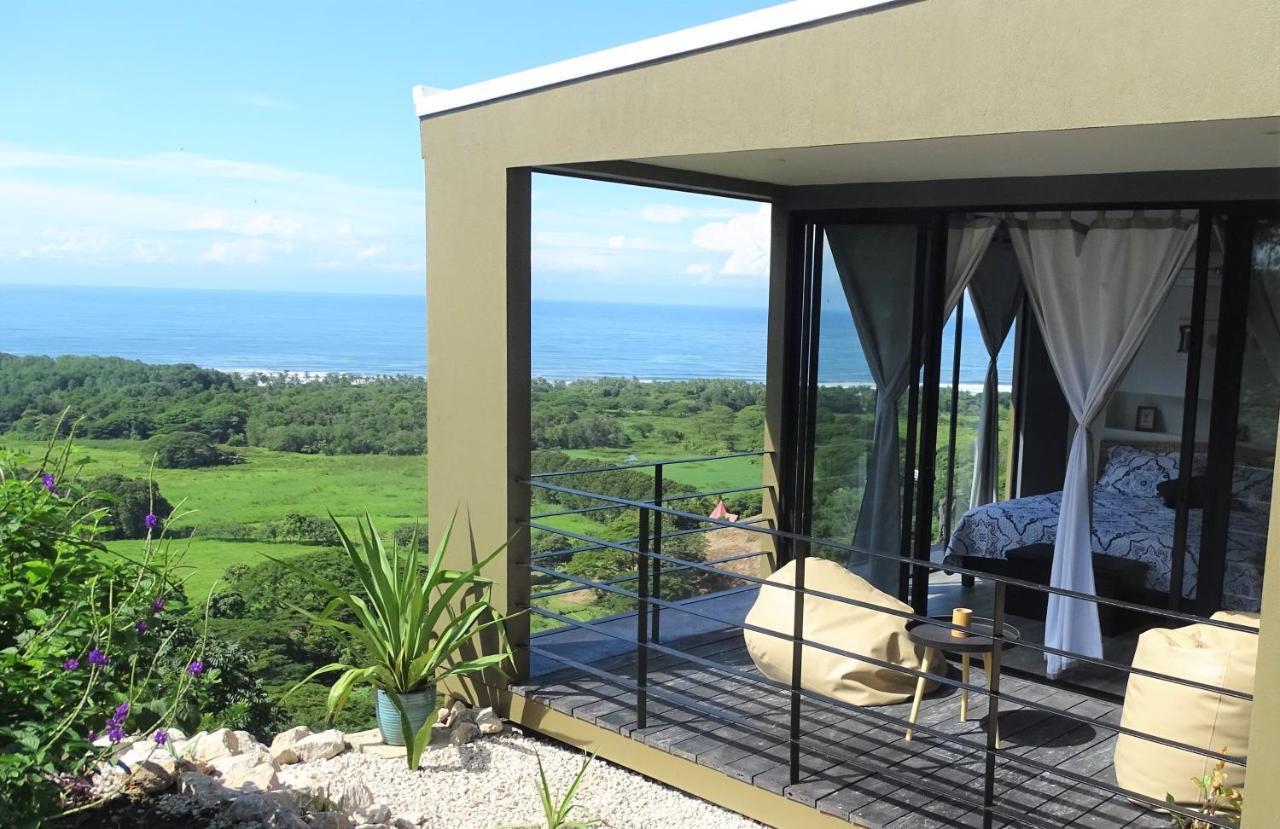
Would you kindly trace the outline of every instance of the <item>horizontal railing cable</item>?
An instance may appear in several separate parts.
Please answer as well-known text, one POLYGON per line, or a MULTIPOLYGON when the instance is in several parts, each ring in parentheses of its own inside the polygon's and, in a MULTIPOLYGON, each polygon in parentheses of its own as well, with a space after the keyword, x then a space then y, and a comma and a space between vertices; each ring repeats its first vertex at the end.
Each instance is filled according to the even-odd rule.
MULTIPOLYGON (((600 543, 592 543, 576 547, 559 550, 536 553, 531 556, 531 560, 535 561, 575 555, 579 553, 593 551, 601 548, 600 543)), ((716 531, 721 528, 715 527, 694 527, 668 532, 664 532, 659 536, 664 540, 674 538, 716 531)), ((738 524, 748 524, 765 523, 769 520, 760 516, 760 518, 740 520, 738 524)), ((638 538, 633 537, 617 542, 626 545, 634 545, 638 542, 638 538)), ((544 529, 530 526, 534 529, 558 535, 563 535, 558 529, 544 529)))
MULTIPOLYGON (((1001 581, 1008 585, 1127 610, 1256 635, 1259 629, 1247 625, 1204 618, 1196 615, 1124 601, 1003 576, 996 576, 984 571, 946 564, 946 571, 993 581, 1001 581)), ((931 567, 938 568, 943 566, 908 556, 884 552, 772 528, 754 525, 743 527, 747 531, 790 541, 824 547, 846 553, 861 554, 906 563, 914 567, 931 567)), ((706 523, 726 528, 734 528, 739 526, 736 522, 713 518, 648 502, 622 498, 531 480, 528 485, 536 488, 611 502, 616 505, 651 510, 687 520, 706 523)), ((554 528, 538 525, 537 529, 560 532, 554 528)))
POLYGON ((624 470, 647 468, 659 465, 666 466, 681 464, 699 463, 746 457, 758 457, 767 454, 764 450, 750 450, 719 455, 681 458, 672 460, 650 461, 639 461, 613 465, 570 470, 560 470, 534 473, 530 474, 530 479, 535 480, 572 475, 582 475, 624 470))
MULTIPOLYGON (((1173 684, 1249 701, 1253 699, 1252 694, 1234 689, 1214 686, 1181 677, 1164 674, 1098 657, 1089 656, 1059 649, 1046 645, 1020 640, 1018 646, 1046 653, 1053 653, 1083 662, 1127 673, 1134 674, 1173 684)), ((806 586, 800 592, 812 596, 897 617, 910 621, 926 622, 941 627, 964 632, 970 637, 991 640, 989 636, 953 624, 947 621, 879 605, 811 588, 806 586)), ((719 569, 704 563, 693 562, 650 552, 646 555, 666 563, 683 564, 688 568, 711 572, 755 584, 795 592, 796 586, 770 581, 766 578, 719 569)), ((589 536, 529 522, 531 527, 583 541, 591 540, 589 536)), ((600 546, 636 555, 638 551, 621 543, 599 540, 600 546)), ((549 575, 556 575, 559 571, 539 569, 549 575)))
MULTIPOLYGON (((544 591, 531 595, 531 600, 535 600, 594 588, 594 583, 590 585, 584 584, 576 584, 572 587, 544 591)), ((720 564, 768 555, 765 551, 757 551, 731 555, 705 562, 707 564, 720 564)), ((598 580, 598 584, 609 585, 619 584, 637 580, 638 575, 627 575, 610 579, 598 580)), ((664 575, 691 569, 687 564, 661 568, 657 571, 664 575)), ((560 572, 550 570, 550 568, 544 568, 539 572, 560 572)), ((728 574, 734 571, 722 571, 728 574)))
MULTIPOLYGON (((690 500, 759 491, 767 489, 764 485, 758 485, 683 494, 675 494, 663 497, 662 503, 669 503, 677 501, 690 500)), ((536 520, 569 515, 579 515, 608 510, 630 509, 630 507, 615 505, 598 506, 535 514, 530 516, 530 520, 536 520)))

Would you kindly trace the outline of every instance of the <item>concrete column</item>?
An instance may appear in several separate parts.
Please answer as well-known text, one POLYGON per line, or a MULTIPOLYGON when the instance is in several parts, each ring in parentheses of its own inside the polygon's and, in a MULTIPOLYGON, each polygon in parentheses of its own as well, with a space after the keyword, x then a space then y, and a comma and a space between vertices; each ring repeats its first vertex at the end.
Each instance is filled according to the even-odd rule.
MULTIPOLYGON (((509 543, 486 573, 495 580, 493 595, 496 605, 508 614, 527 609, 529 593, 528 531, 520 525, 529 515, 527 479, 529 460, 530 302, 530 170, 501 168, 481 153, 432 155, 430 143, 424 141, 427 175, 428 400, 429 500, 430 533, 433 547, 439 543, 456 509, 457 519, 446 560, 452 568, 466 566, 509 543)), ((506 626, 516 652, 518 676, 527 674, 529 618, 524 613, 506 626)))

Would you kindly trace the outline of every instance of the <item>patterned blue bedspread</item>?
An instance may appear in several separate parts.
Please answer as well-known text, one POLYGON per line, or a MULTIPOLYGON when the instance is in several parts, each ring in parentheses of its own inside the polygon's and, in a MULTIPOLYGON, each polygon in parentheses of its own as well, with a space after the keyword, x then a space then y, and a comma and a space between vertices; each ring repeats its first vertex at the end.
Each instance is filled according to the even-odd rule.
MULTIPOLYGON (((1171 575, 1171 556, 1175 511, 1165 506, 1161 498, 1126 494, 1100 488, 1094 492, 1092 544, 1095 553, 1137 560, 1147 564, 1147 588, 1168 593, 1171 575)), ((1061 492, 1009 500, 972 509, 961 518, 948 545, 945 559, 959 566, 958 556, 1004 558, 1008 551, 1036 543, 1053 544, 1056 535, 1061 499, 1061 492)), ((1227 609, 1257 611, 1260 605, 1261 563, 1265 554, 1266 514, 1233 509, 1229 537, 1223 601, 1227 609)), ((1184 596, 1195 596, 1202 510, 1190 510, 1187 558, 1184 571, 1184 596)))

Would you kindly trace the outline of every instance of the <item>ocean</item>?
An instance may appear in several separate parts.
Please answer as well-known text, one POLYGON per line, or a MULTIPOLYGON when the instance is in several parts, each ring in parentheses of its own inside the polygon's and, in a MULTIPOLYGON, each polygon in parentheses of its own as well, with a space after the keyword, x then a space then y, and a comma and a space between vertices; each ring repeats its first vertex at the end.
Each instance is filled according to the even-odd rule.
MULTIPOLYGON (((153 363, 191 363, 217 369, 425 375, 425 299, 417 296, 6 285, 0 287, 0 353, 116 356, 153 363)), ((533 375, 553 379, 617 376, 646 379, 729 378, 757 381, 764 380, 767 312, 764 308, 653 305, 547 301, 533 302, 533 375)), ((820 329, 823 341, 818 380, 829 385, 872 382, 848 315, 825 311, 820 329)), ((967 386, 981 385, 988 360, 974 319, 964 320, 960 381, 967 386)), ((1002 382, 1011 376, 1012 350, 1007 344, 1001 356, 1002 382)), ((950 376, 952 334, 949 326, 944 345, 944 378, 950 376)))

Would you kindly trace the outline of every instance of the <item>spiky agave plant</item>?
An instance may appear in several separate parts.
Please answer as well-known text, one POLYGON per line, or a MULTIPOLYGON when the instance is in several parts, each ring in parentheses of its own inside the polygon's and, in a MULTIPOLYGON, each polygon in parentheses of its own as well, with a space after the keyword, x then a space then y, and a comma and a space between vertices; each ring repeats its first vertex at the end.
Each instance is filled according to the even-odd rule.
POLYGON ((457 515, 456 511, 423 572, 415 538, 406 553, 384 545, 368 513, 356 522, 360 537, 357 544, 330 512, 343 549, 355 569, 361 586, 357 592, 327 580, 289 560, 273 559, 331 597, 320 614, 295 606, 296 610, 315 624, 336 630, 364 646, 371 662, 363 667, 334 662, 317 669, 289 692, 326 673, 342 672, 328 694, 327 709, 330 720, 343 708, 354 686, 366 682, 386 692, 400 714, 409 769, 416 769, 428 741, 434 713, 415 732, 399 695, 434 689, 445 678, 475 673, 511 662, 512 656, 502 617, 491 603, 493 581, 481 575, 481 571, 508 546, 504 544, 465 570, 447 570, 442 564, 457 515), (491 630, 497 643, 495 652, 467 657, 463 651, 469 647, 479 652, 481 634, 491 630), (334 618, 341 609, 349 611, 354 623, 334 618))

